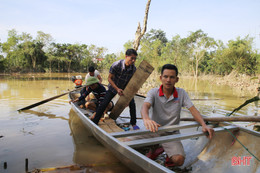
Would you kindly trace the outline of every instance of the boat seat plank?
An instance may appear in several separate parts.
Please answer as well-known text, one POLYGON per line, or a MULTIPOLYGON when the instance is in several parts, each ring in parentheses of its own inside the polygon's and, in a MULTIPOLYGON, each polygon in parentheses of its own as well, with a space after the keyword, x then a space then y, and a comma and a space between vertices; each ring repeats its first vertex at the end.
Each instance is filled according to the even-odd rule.
MULTIPOLYGON (((205 134, 206 133, 199 131, 201 132, 197 131, 195 132, 183 134, 179 134, 164 136, 157 137, 153 138, 149 138, 138 140, 128 141, 123 143, 129 146, 134 148, 147 146, 152 145, 159 144, 172 141, 181 140, 187 139, 195 137, 204 136, 205 134)), ((216 133, 221 132, 226 130, 222 127, 216 127, 218 128, 214 128, 215 132, 216 133)), ((234 130, 239 128, 235 126, 230 125, 232 126, 225 126, 225 128, 229 130, 234 130)))
MULTIPOLYGON (((196 122, 192 122, 194 123, 190 123, 178 125, 167 126, 161 127, 158 128, 158 132, 168 131, 172 131, 186 128, 190 128, 199 126, 200 125, 196 122)), ((134 130, 136 131, 131 131, 121 132, 111 133, 110 135, 116 138, 132 136, 141 135, 152 133, 154 133, 148 130, 134 130)))

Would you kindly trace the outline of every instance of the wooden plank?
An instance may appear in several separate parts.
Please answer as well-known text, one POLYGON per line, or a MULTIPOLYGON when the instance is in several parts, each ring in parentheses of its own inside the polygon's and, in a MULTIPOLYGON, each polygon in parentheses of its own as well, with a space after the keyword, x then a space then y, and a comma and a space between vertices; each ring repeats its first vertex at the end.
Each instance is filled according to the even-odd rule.
MULTIPOLYGON (((258 116, 234 116, 230 117, 203 117, 204 121, 220 122, 227 121, 238 121, 253 122, 260 122, 260 117, 258 116)), ((181 121, 195 121, 194 118, 181 118, 181 121)))
MULTIPOLYGON (((136 131, 131 131, 121 132, 111 133, 110 135, 116 138, 131 136, 142 135, 152 133, 154 133, 148 130, 134 130, 136 131)), ((196 122, 194 123, 185 124, 177 125, 168 126, 160 127, 158 128, 158 132, 168 131, 172 131, 186 128, 190 128, 199 126, 200 125, 196 122)))
POLYGON ((104 122, 109 126, 112 131, 116 133, 117 132, 124 132, 124 130, 118 126, 116 124, 114 120, 110 119, 105 119, 104 122))
POLYGON ((131 100, 132 100, 134 96, 146 80, 150 75, 154 69, 147 61, 143 60, 132 77, 124 90, 124 95, 120 97, 115 106, 111 112, 109 116, 113 119, 116 120, 117 118, 129 104, 131 100))
MULTIPOLYGON (((179 134, 164 136, 152 138, 148 138, 139 140, 136 140, 124 142, 127 145, 134 148, 146 146, 152 145, 159 144, 172 141, 181 140, 187 139, 195 137, 203 136, 206 134, 203 132, 197 132, 199 131, 185 134, 179 134)), ((222 127, 217 127, 219 128, 214 128, 215 132, 216 133, 221 132, 226 130, 222 127)), ((238 127, 234 126, 225 126, 226 129, 231 130, 238 129, 238 127)))
POLYGON ((124 132, 124 130, 116 125, 115 121, 111 119, 106 119, 102 121, 100 121, 99 126, 101 128, 108 133, 124 132))

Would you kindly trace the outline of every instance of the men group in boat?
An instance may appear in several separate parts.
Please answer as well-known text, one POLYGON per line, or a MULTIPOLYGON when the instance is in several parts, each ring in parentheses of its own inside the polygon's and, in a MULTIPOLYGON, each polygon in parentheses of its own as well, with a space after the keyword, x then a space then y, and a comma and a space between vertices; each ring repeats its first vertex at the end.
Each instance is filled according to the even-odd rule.
MULTIPOLYGON (((90 92, 94 92, 97 90, 101 91, 101 87, 105 93, 96 92, 95 97, 98 98, 98 104, 94 104, 88 97, 85 107, 96 111, 91 118, 94 123, 97 125, 102 116, 106 111, 110 110, 113 104, 112 99, 117 94, 121 96, 123 95, 123 91, 136 70, 136 68, 134 64, 138 55, 135 49, 128 49, 125 55, 125 59, 114 62, 110 68, 109 72, 108 81, 109 81, 108 90, 105 92, 104 86, 101 84, 95 83, 95 90, 88 81, 90 77, 92 81, 95 76, 95 70, 91 68, 89 73, 86 77, 86 83, 87 87, 83 88, 81 92, 81 96, 73 102, 80 101, 84 102, 86 97, 88 96, 90 92), (89 76, 93 76, 92 78, 89 76)), ((135 131, 140 128, 136 125, 136 107, 134 99, 132 99, 129 104, 130 112, 130 118, 131 116, 130 123, 135 131)), ((82 102, 78 104, 84 105, 82 102)), ((97 74, 98 79, 100 79, 97 74)), ((98 80, 95 81, 98 82, 98 80)))
MULTIPOLYGON (((214 133, 214 129, 206 125, 199 111, 194 106, 185 90, 181 88, 176 88, 175 85, 178 81, 178 70, 176 66, 171 64, 165 64, 162 68, 160 78, 162 85, 158 88, 153 88, 148 93, 141 110, 144 126, 154 134, 151 136, 161 136, 171 134, 178 134, 180 131, 157 133, 158 127, 179 124, 180 120, 180 115, 182 107, 186 107, 191 113, 194 118, 202 127, 202 131, 208 133, 208 137, 211 139, 214 133), (152 114, 149 116, 149 111, 152 106, 152 114)), ((109 81, 108 90, 105 92, 104 86, 96 79, 95 83, 95 87, 98 87, 102 93, 99 99, 98 106, 96 103, 96 112, 92 118, 92 121, 97 124, 104 112, 105 112, 112 108, 111 101, 116 94, 123 95, 123 91, 136 70, 135 64, 137 53, 134 49, 128 49, 126 52, 125 59, 114 62, 110 68, 109 72, 108 81, 109 81)), ((161 153, 165 151, 168 157, 166 159, 165 166, 179 166, 183 165, 185 158, 185 153, 181 141, 173 141, 171 142, 163 143, 162 148, 158 148, 150 151, 147 155, 150 158, 154 159, 161 153)), ((140 128, 136 124, 136 106, 133 98, 129 104, 131 118, 130 123, 135 131, 140 128)), ((84 95, 78 99, 81 99, 96 89, 86 79, 88 88, 84 95)), ((85 105, 90 109, 92 105, 85 105)))
MULTIPOLYGON (((185 90, 181 88, 176 88, 175 85, 179 80, 178 75, 178 70, 176 66, 171 64, 167 64, 162 67, 160 78, 162 85, 158 88, 154 88, 149 91, 143 105, 141 109, 141 113, 143 120, 144 125, 149 131, 154 132, 153 136, 160 136, 179 133, 179 131, 156 133, 158 131, 158 127, 163 126, 174 125, 179 124, 180 120, 180 115, 182 107, 186 107, 191 113, 194 118, 202 127, 203 132, 207 132, 209 134, 209 138, 212 138, 214 131, 211 127, 207 126, 204 121, 198 110, 194 106, 185 90), (149 110, 152 106, 152 113, 153 114, 149 115, 149 110)), ((165 150, 167 157, 165 162, 166 166, 179 166, 183 165, 185 159, 185 155, 183 147, 181 141, 173 141, 171 142, 163 143, 162 148, 158 148, 154 150, 150 150, 147 156, 154 159, 165 150)))

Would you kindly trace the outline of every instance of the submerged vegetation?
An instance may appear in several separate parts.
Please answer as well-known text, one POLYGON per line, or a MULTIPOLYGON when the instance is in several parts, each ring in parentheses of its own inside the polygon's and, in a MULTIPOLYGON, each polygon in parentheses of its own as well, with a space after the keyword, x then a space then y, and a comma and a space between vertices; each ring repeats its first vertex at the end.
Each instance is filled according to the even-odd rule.
MULTIPOLYGON (((238 37, 236 40, 230 40, 226 45, 220 40, 216 40, 210 37, 201 30, 190 32, 188 36, 184 38, 177 35, 168 40, 164 31, 152 29, 144 35, 141 40, 137 65, 142 59, 148 60, 159 72, 162 65, 166 63, 172 63, 177 65, 183 74, 191 74, 196 77, 202 74, 220 75, 222 76, 227 75, 234 71, 238 73, 253 76, 260 74, 260 56, 259 51, 253 48, 253 38, 247 36, 243 38, 238 37)), ((52 36, 39 30, 35 39, 28 33, 18 34, 14 28, 8 32, 8 37, 6 42, 0 42, 0 72, 4 73, 21 72, 87 72, 88 66, 93 65, 100 70, 106 70, 110 67, 112 63, 118 59, 124 58, 124 52, 118 53, 106 54, 107 49, 103 47, 98 47, 94 45, 79 44, 59 43, 54 42, 52 36)), ((124 44, 125 49, 132 47, 132 41, 129 41, 124 44)))

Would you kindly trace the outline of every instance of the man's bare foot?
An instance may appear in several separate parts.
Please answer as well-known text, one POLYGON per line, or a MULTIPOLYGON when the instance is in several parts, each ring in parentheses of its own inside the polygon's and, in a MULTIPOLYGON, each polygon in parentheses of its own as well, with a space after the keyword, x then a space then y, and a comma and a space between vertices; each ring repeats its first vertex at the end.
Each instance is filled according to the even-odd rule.
POLYGON ((90 118, 92 120, 95 118, 96 112, 94 112, 90 118))

